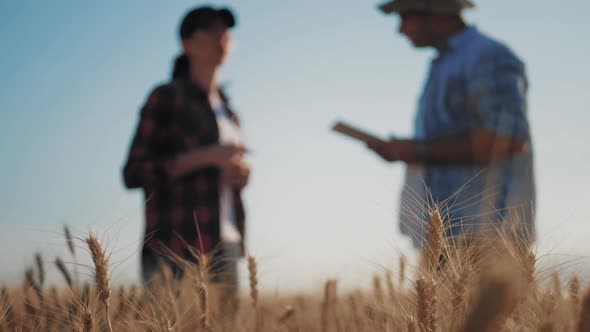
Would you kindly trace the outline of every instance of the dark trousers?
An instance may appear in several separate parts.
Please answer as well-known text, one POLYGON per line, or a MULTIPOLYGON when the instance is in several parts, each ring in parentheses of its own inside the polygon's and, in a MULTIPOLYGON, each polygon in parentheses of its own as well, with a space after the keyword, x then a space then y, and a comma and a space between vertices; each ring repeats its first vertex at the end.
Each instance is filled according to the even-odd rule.
MULTIPOLYGON (((220 297, 220 303, 222 312, 229 310, 231 312, 237 310, 238 272, 238 259, 243 256, 240 243, 227 243, 222 245, 220 249, 215 251, 209 258, 209 263, 208 272, 209 278, 208 283, 218 289, 220 297)), ((162 273, 162 264, 166 264, 170 268, 175 279, 179 279, 183 278, 185 272, 179 264, 170 258, 163 255, 144 255, 142 258, 142 278, 144 283, 148 288, 153 279, 162 273)), ((193 258, 187 259, 197 265, 199 263, 193 258)))

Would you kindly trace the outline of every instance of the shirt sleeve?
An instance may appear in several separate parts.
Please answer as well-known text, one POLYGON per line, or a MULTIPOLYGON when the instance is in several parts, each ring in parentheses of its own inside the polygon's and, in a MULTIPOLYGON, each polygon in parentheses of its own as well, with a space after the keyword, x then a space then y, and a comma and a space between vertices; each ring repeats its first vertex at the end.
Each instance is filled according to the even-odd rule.
POLYGON ((172 157, 171 153, 170 136, 170 127, 173 108, 172 96, 171 91, 162 86, 155 89, 149 96, 145 104, 141 109, 140 114, 140 118, 129 151, 127 161, 123 170, 123 176, 126 187, 131 188, 148 188, 161 185, 167 183, 170 179, 167 169, 167 165, 172 157))
POLYGON ((528 141, 530 137, 530 131, 527 116, 527 104, 526 100, 527 82, 523 63, 505 47, 497 46, 487 51, 476 63, 472 71, 472 75, 469 86, 469 106, 474 112, 474 127, 483 127, 503 136, 524 141, 528 141))

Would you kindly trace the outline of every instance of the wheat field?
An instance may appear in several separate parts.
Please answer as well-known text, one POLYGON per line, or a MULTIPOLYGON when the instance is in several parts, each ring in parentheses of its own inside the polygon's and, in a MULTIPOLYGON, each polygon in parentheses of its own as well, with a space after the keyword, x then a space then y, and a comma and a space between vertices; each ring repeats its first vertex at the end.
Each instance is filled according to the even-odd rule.
MULTIPOLYGON (((165 267, 149 286, 138 285, 126 287, 114 285, 110 282, 108 256, 99 240, 92 233, 78 240, 90 251, 93 262, 93 283, 80 283, 69 265, 59 257, 51 264, 63 274, 63 286, 45 285, 45 262, 37 254, 34 266, 26 270, 22 287, 2 287, 0 295, 0 331, 311 331, 488 331, 590 331, 590 290, 581 289, 581 280, 576 276, 562 282, 557 271, 548 274, 538 268, 538 259, 531 248, 514 244, 499 233, 478 241, 460 241, 444 238, 445 224, 437 211, 433 211, 428 226, 428 242, 415 265, 402 259, 397 270, 373 276, 373 290, 338 292, 338 279, 327 280, 323 292, 280 296, 267 296, 259 292, 256 258, 248 255, 249 293, 233 302, 221 302, 224 286, 211 282, 207 256, 198 256, 199 266, 181 260, 186 272, 184 278, 177 281, 165 267)), ((74 240, 66 227, 65 238, 71 254, 75 255, 74 240)))

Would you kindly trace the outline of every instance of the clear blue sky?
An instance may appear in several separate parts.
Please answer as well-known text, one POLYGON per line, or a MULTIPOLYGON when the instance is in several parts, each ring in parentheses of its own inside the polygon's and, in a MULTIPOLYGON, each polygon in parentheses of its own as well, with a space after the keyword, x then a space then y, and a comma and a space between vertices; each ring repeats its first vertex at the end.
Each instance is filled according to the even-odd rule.
MULTIPOLYGON (((330 0, 268 1, 223 1, 234 9, 240 22, 235 32, 236 48, 222 75, 234 103, 241 114, 246 134, 255 154, 251 158, 254 169, 251 185, 245 192, 249 215, 248 247, 259 258, 263 288, 298 289, 318 286, 324 278, 338 276, 345 285, 356 286, 378 269, 379 264, 395 268, 400 250, 411 256, 410 242, 399 234, 396 221, 402 165, 386 165, 357 144, 332 134, 328 129, 334 120, 340 117, 381 134, 409 135, 415 104, 432 51, 414 49, 397 31, 398 18, 376 12, 377 1, 330 0)), ((180 51, 176 28, 183 13, 197 3, 186 1, 103 1, 97 4, 63 0, 50 3, 25 0, 0 2, 0 74, 0 219, 1 281, 19 280, 34 251, 41 251, 49 261, 56 255, 66 256, 60 231, 66 221, 79 236, 95 229, 108 243, 118 267, 113 273, 117 281, 137 280, 139 243, 143 228, 141 193, 123 189, 120 172, 138 116, 138 109, 153 86, 168 79, 172 58, 180 51)), ((588 215, 590 147, 590 111, 587 99, 590 83, 590 47, 586 35, 590 30, 586 15, 590 10, 588 1, 570 0, 567 4, 546 0, 529 1, 487 0, 466 15, 468 21, 511 46, 526 62, 530 81, 530 114, 536 150, 536 166, 539 195, 538 224, 541 252, 585 254, 590 251, 588 215)))

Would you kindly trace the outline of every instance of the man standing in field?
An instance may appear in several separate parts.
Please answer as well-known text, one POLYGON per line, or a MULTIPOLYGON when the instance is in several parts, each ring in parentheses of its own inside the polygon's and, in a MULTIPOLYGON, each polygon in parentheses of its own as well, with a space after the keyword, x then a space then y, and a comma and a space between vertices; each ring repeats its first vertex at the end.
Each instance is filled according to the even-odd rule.
POLYGON ((518 243, 530 243, 535 237, 534 225, 535 191, 531 136, 527 114, 527 83, 524 64, 508 47, 466 24, 461 14, 465 8, 471 8, 475 5, 467 0, 393 0, 379 6, 384 14, 397 13, 401 19, 399 32, 407 37, 416 48, 431 47, 438 52, 433 60, 419 101, 415 118, 413 139, 396 139, 383 143, 372 143, 368 146, 388 162, 400 161, 407 163, 406 183, 403 190, 400 223, 402 233, 410 235, 416 247, 424 245, 426 212, 435 205, 440 208, 447 224, 446 233, 448 237, 470 237, 491 226, 504 226, 518 243))

